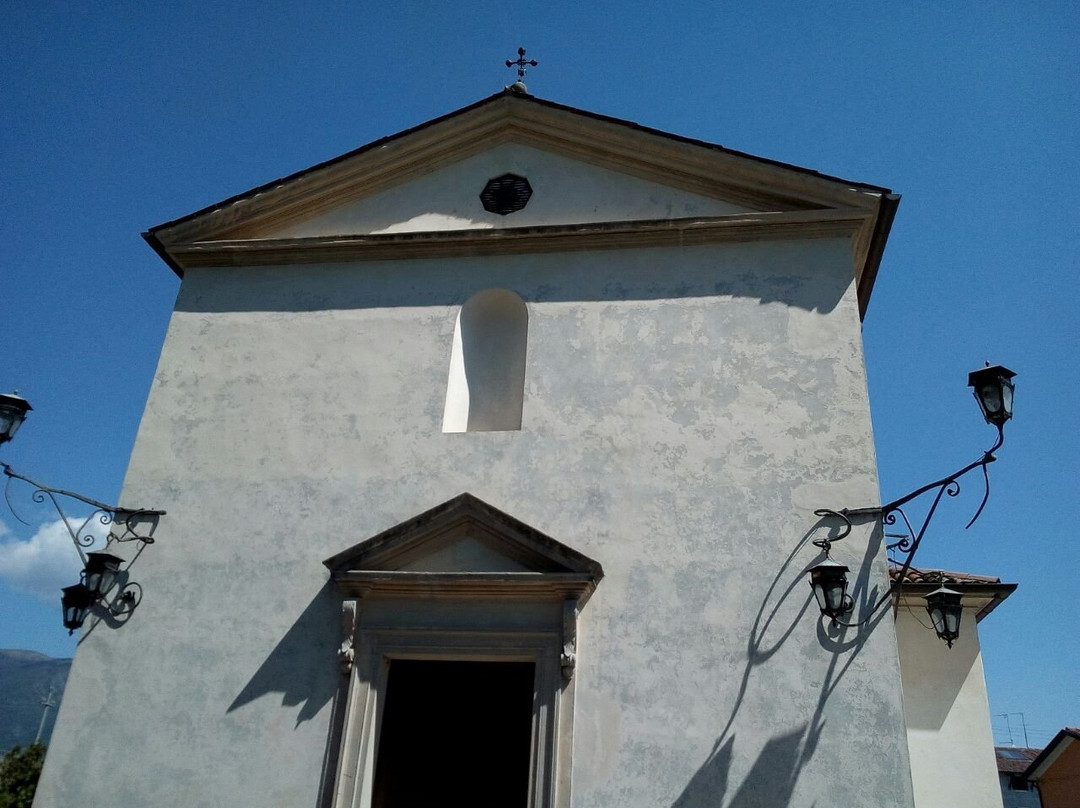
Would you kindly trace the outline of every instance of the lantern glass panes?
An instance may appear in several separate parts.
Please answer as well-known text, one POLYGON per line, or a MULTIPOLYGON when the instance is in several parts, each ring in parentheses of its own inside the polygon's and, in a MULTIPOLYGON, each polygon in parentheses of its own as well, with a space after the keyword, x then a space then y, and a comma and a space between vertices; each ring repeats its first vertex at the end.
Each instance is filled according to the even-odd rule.
POLYGON ((846 594, 848 567, 832 560, 827 559, 811 569, 811 586, 822 614, 833 619, 850 610, 850 602, 846 594))
POLYGON ((93 596, 97 598, 105 596, 114 586, 122 559, 107 553, 93 552, 87 554, 87 562, 85 570, 84 583, 93 596))
POLYGON ((942 586, 926 596, 927 610, 937 635, 951 648, 955 640, 959 637, 962 612, 962 597, 960 593, 942 586))
POLYGON ((1012 380, 1016 373, 1002 366, 993 366, 970 372, 968 384, 972 389, 987 423, 1001 426, 1012 417, 1014 385, 1012 380))
POLYGON ((11 440, 23 422, 26 414, 33 409, 28 402, 16 394, 0 394, 0 444, 11 440))

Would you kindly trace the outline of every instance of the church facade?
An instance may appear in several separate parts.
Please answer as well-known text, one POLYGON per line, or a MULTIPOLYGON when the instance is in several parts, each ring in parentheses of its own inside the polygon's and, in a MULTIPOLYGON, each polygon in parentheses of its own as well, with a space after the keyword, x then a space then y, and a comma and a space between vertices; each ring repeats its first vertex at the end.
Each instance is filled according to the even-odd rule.
MULTIPOLYGON (((159 503, 169 512, 134 568, 145 595, 126 625, 87 621, 35 804, 40 808, 104 802, 160 806, 397 806, 445 799, 470 804, 599 808, 635 806, 913 806, 896 634, 891 619, 844 631, 822 620, 806 581, 821 553, 810 542, 830 529, 814 511, 879 503, 860 327, 899 197, 882 187, 850 182, 559 105, 514 89, 147 232, 148 242, 183 280, 126 478, 123 500, 159 503)), ((890 586, 879 524, 866 520, 832 554, 850 568, 856 617, 890 586)))

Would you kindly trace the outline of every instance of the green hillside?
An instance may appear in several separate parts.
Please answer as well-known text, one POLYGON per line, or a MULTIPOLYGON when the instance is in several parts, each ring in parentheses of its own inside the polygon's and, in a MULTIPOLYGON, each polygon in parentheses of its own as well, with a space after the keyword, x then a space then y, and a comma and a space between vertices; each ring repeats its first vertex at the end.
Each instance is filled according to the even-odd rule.
MULTIPOLYGON (((72 659, 57 659, 34 651, 18 650, 0 650, 0 754, 17 744, 27 745, 33 742, 38 731, 44 709, 42 703, 52 688, 52 701, 55 706, 60 704, 72 659)), ((57 708, 49 708, 42 738, 43 742, 48 743, 56 716, 57 708)))

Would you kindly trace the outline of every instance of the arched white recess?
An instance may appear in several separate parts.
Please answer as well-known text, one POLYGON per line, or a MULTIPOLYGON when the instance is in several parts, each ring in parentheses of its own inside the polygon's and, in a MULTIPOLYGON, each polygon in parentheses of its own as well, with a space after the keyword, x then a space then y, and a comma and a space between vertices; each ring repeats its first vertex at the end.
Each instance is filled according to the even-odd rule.
POLYGON ((463 305, 459 313, 454 336, 444 412, 443 431, 449 433, 476 431, 518 430, 521 426, 525 371, 528 317, 526 305, 518 295, 506 289, 490 289, 475 294, 463 305))

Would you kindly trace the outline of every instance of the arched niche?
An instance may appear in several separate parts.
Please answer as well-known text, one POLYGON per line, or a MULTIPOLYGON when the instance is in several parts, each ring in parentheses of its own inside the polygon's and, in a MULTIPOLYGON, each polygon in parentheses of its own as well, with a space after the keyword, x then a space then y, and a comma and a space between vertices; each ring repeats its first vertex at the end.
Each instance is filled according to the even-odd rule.
POLYGON ((473 295, 461 308, 456 324, 450 364, 442 432, 520 430, 524 389, 528 318, 527 306, 518 295, 506 289, 489 289, 473 295))

